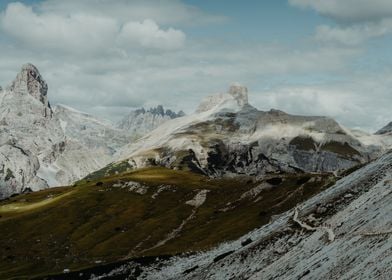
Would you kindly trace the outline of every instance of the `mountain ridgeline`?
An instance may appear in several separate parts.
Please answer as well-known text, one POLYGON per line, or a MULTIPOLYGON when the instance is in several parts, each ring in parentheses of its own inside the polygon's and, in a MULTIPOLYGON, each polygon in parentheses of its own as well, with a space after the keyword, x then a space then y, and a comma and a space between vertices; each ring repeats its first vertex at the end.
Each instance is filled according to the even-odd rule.
POLYGON ((392 161, 390 124, 375 134, 347 129, 329 117, 292 115, 278 110, 261 111, 250 104, 247 88, 239 84, 232 84, 227 92, 215 94, 204 98, 193 114, 186 115, 159 107, 133 110, 116 125, 61 104, 51 106, 48 97, 48 86, 35 66, 26 64, 11 85, 0 93, 0 279, 315 279, 392 279, 390 229, 392 161))
POLYGON ((267 174, 281 173, 315 172, 341 172, 374 159, 386 148, 382 143, 365 144, 348 129, 341 126, 333 119, 326 117, 291 115, 278 110, 260 111, 248 103, 248 92, 246 87, 236 84, 229 88, 228 92, 207 97, 202 101, 195 113, 181 118, 174 119, 161 125, 138 141, 129 144, 121 148, 116 156, 121 159, 88 177, 114 174, 120 167, 121 171, 157 166, 195 172, 212 177, 240 175, 263 176, 267 174))
POLYGON ((217 94, 204 98, 194 113, 186 116, 182 111, 177 113, 159 106, 147 110, 143 108, 132 111, 116 125, 63 105, 51 106, 48 97, 48 86, 35 65, 26 64, 9 87, 0 91, 0 198, 27 191, 34 191, 56 186, 71 184, 85 176, 109 175, 115 172, 148 167, 160 166, 173 169, 186 170, 213 177, 243 175, 261 176, 272 173, 319 172, 332 172, 343 171, 356 165, 365 163, 379 155, 387 147, 380 137, 388 137, 390 125, 379 131, 370 144, 364 141, 349 130, 339 125, 335 120, 325 117, 295 116, 278 110, 260 111, 249 104, 247 88, 238 84, 233 84, 226 93, 217 94))
POLYGON ((322 172, 334 172, 346 170, 356 165, 365 163, 379 155, 387 147, 376 136, 383 137, 388 134, 388 126, 378 132, 371 144, 366 143, 332 119, 325 117, 312 117, 291 115, 278 110, 260 111, 249 104, 247 88, 238 84, 233 84, 226 93, 221 93, 204 98, 194 113, 187 116, 181 111, 177 113, 159 106, 147 110, 143 108, 132 111, 116 125, 63 105, 51 106, 48 97, 48 86, 36 67, 30 64, 22 66, 21 71, 9 87, 1 91, 0 100, 0 198, 4 198, 16 193, 39 190, 51 187, 70 184, 86 176, 109 175, 114 172, 156 166, 190 171, 213 177, 241 174, 260 176, 271 173, 322 172))
POLYGON ((136 138, 142 136, 147 133, 151 131, 160 125, 169 120, 180 117, 184 116, 185 114, 182 110, 177 113, 169 109, 164 109, 162 105, 158 105, 157 107, 146 110, 143 108, 137 109, 132 111, 121 120, 117 125, 118 128, 125 130, 129 132, 136 138))
POLYGON ((142 135, 170 118, 180 116, 168 110, 161 112, 163 108, 158 106, 156 110, 150 110, 149 114, 156 116, 153 121, 141 120, 132 125, 132 129, 122 129, 105 120, 101 120, 91 115, 60 104, 51 107, 48 96, 48 86, 38 69, 33 64, 25 64, 11 85, 4 90, 0 90, 0 199, 19 193, 42 190, 47 188, 71 184, 92 172, 105 166, 115 159, 114 155, 121 147, 133 141, 135 134, 142 135))

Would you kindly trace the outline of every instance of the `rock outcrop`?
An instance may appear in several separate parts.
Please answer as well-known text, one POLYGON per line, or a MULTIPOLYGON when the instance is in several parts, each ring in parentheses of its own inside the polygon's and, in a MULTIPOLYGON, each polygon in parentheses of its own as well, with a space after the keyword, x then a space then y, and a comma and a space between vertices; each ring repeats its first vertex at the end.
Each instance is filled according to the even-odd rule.
POLYGON ((231 108, 242 108, 248 104, 248 91, 246 87, 241 85, 237 83, 233 83, 229 88, 228 93, 221 93, 205 97, 201 102, 196 111, 196 113, 200 113, 209 111, 215 108, 220 108, 224 107, 231 108))
POLYGON ((0 101, 0 157, 2 157, 0 171, 0 198, 8 196, 14 193, 18 193, 28 190, 37 190, 48 187, 48 182, 36 175, 43 162, 50 162, 54 160, 56 147, 58 147, 65 143, 65 138, 61 130, 58 122, 52 118, 52 111, 47 98, 47 86, 37 69, 31 64, 24 65, 21 71, 11 85, 2 94, 0 101))
POLYGON ((43 104, 43 113, 45 117, 51 117, 52 113, 51 107, 47 97, 48 87, 47 83, 45 82, 37 68, 31 64, 25 64, 17 75, 15 79, 11 85, 8 90, 16 94, 25 95, 23 94, 28 94, 32 96, 43 104))

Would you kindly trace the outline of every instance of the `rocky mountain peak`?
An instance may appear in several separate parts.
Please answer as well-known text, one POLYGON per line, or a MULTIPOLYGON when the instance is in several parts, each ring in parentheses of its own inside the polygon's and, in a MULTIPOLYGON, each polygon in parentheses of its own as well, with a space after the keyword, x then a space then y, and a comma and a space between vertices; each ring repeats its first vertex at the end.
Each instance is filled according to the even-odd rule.
POLYGON ((248 88, 238 83, 233 83, 229 88, 228 93, 232 96, 237 100, 239 106, 241 106, 248 105, 248 88))
POLYGON ((166 111, 162 105, 157 105, 159 106, 149 108, 149 109, 142 108, 144 107, 132 111, 127 115, 129 116, 136 117, 140 115, 149 114, 156 116, 160 116, 164 117, 167 116, 171 118, 175 118, 184 116, 185 114, 182 110, 177 113, 169 109, 166 109, 166 111))
POLYGON ((233 83, 228 89, 227 93, 221 93, 213 95, 208 96, 203 99, 197 108, 196 113, 206 112, 212 109, 217 106, 223 105, 231 107, 226 103, 228 102, 237 109, 240 109, 246 105, 248 105, 248 89, 244 86, 243 86, 238 83, 233 83))
POLYGON ((185 115, 184 111, 180 111, 177 113, 169 109, 165 110, 162 105, 158 105, 157 107, 153 107, 149 109, 142 108, 133 110, 120 121, 117 125, 118 128, 127 130, 131 132, 136 135, 142 135, 154 129, 161 124, 171 119, 181 117, 185 115))
POLYGON ((28 93, 43 103, 44 103, 47 95, 48 87, 46 83, 43 79, 38 69, 34 65, 30 64, 26 64, 22 66, 21 71, 17 75, 11 86, 11 90, 16 91, 22 91, 28 93))
POLYGON ((21 94, 28 94, 35 98, 43 104, 45 108, 44 113, 45 116, 52 116, 52 111, 48 99, 47 95, 48 89, 47 83, 45 81, 42 77, 38 69, 32 64, 29 63, 22 66, 21 71, 17 75, 15 79, 11 85, 9 89, 13 92, 17 92, 21 94))
POLYGON ((153 115, 167 116, 171 118, 175 118, 184 116, 186 114, 182 111, 180 111, 177 113, 169 109, 166 109, 166 111, 162 105, 158 105, 157 107, 151 108, 147 110, 143 109, 145 108, 139 109, 140 114, 141 113, 150 113, 153 115))

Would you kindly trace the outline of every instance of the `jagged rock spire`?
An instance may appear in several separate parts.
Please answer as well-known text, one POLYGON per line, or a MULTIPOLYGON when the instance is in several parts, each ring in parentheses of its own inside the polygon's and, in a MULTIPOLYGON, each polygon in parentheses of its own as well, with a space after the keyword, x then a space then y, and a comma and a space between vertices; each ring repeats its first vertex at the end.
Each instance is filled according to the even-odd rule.
POLYGON ((249 104, 248 101, 248 91, 246 87, 241 85, 238 83, 233 83, 225 94, 222 93, 205 97, 197 108, 196 113, 199 113, 207 111, 227 101, 235 101, 239 109, 243 108, 244 106, 249 104))
POLYGON ((23 94, 28 94, 32 96, 36 99, 40 101, 44 106, 44 116, 51 116, 52 112, 47 96, 48 88, 47 84, 43 79, 38 69, 32 64, 28 63, 28 64, 23 65, 21 71, 17 75, 10 88, 11 91, 16 92, 23 94))

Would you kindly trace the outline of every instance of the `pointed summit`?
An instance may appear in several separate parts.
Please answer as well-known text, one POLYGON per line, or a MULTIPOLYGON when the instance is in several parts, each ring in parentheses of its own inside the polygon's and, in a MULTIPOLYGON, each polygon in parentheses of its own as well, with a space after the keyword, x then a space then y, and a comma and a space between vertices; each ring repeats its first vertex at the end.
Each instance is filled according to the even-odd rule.
POLYGON ((228 93, 221 93, 213 95, 208 96, 203 99, 197 108, 196 113, 205 112, 222 105, 226 108, 234 108, 234 110, 238 110, 242 109, 245 105, 249 105, 248 100, 248 91, 247 87, 243 86, 238 83, 232 83, 227 92, 228 93))
POLYGON ((234 97, 235 101, 236 99, 238 104, 240 106, 248 105, 248 88, 238 83, 233 83, 230 87, 228 91, 229 94, 234 97))
POLYGON ((51 116, 52 112, 47 96, 48 87, 46 82, 43 79, 38 69, 32 64, 29 63, 22 66, 21 71, 17 75, 15 79, 9 89, 13 92, 17 92, 23 94, 28 94, 32 96, 43 104, 45 105, 44 116, 51 116))

